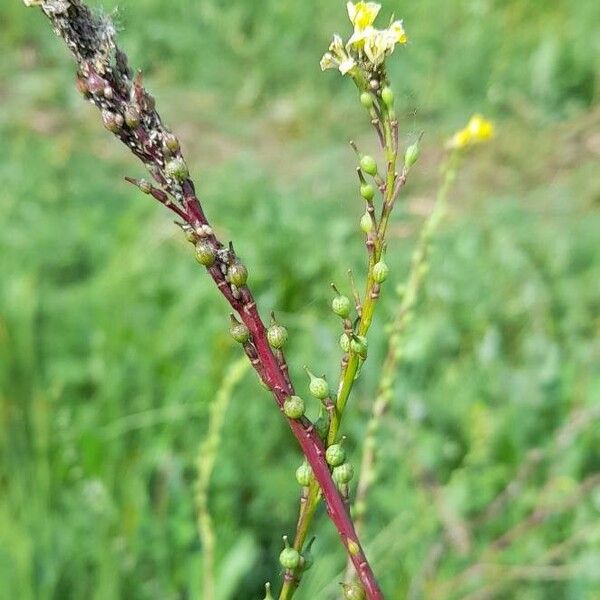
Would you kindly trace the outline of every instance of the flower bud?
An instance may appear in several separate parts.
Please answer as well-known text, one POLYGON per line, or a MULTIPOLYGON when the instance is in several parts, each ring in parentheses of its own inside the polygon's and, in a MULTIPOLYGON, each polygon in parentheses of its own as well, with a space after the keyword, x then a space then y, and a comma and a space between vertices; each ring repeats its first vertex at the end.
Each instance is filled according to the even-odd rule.
POLYGON ((378 171, 377 163, 373 157, 369 155, 364 155, 360 161, 360 166, 363 171, 368 174, 372 176, 377 175, 378 171))
POLYGON ((373 277, 374 281, 381 284, 381 283, 385 282, 388 277, 389 273, 389 269, 386 263, 382 261, 380 261, 374 265, 373 270, 373 277))
POLYGON ((326 453, 326 460, 329 465, 336 467, 344 463, 346 456, 345 450, 341 444, 337 443, 332 445, 327 448, 326 453))
POLYGON ((202 265, 206 267, 210 267, 215 264, 216 258, 216 251, 212 243, 207 240, 202 240, 202 239, 197 242, 196 247, 196 258, 198 262, 202 265))
POLYGON ((230 333, 234 340, 240 344, 244 344, 248 342, 250 338, 250 332, 247 326, 243 323, 237 321, 232 315, 231 317, 230 333))
POLYGON ((238 261, 229 266, 228 273, 228 277, 230 282, 238 288, 245 286, 248 278, 248 272, 246 268, 243 264, 238 261))
POLYGON ((335 482, 339 485, 347 484, 351 481, 354 475, 354 468, 350 463, 346 462, 334 468, 332 476, 335 482))
POLYGON ((300 419, 304 415, 305 411, 305 404, 303 399, 298 396, 291 396, 285 399, 284 406, 284 413, 288 418, 293 419, 300 419))
POLYGON ((284 346, 287 341, 288 337, 288 333, 286 328, 282 326, 277 324, 273 324, 268 328, 267 335, 268 341, 271 346, 276 349, 280 349, 284 346))
POLYGON ((374 198, 375 192, 375 190, 373 186, 365 183, 366 184, 361 185, 360 190, 361 195, 365 200, 370 201, 374 198))
POLYGON ((394 104, 394 94, 391 88, 386 86, 382 89, 381 94, 382 99, 388 108, 392 108, 394 104))
POLYGON ((171 160, 166 164, 165 171, 167 176, 181 183, 186 180, 189 176, 189 172, 186 164, 182 157, 176 157, 171 160))
POLYGON ((125 118, 125 122, 130 129, 135 129, 139 126, 141 121, 141 117, 140 112, 138 108, 134 106, 128 106, 125 110, 124 116, 125 118))
POLYGON ((357 582, 352 584, 342 584, 343 592, 345 600, 365 600, 366 596, 363 588, 357 582))
POLYGON ((329 385, 325 379, 316 377, 307 368, 306 370, 310 378, 309 390, 312 395, 319 400, 323 400, 329 396, 330 390, 329 385))
POLYGON ((301 464, 296 471, 296 479, 299 485, 306 487, 310 485, 313 476, 313 472, 311 467, 306 463, 301 464))
POLYGON ((405 161, 404 159, 406 169, 410 169, 418 160, 420 156, 420 148, 418 142, 408 147, 405 154, 405 161))
POLYGON ((368 92, 363 92, 360 96, 360 101, 363 106, 367 109, 371 109, 373 106, 373 99, 372 95, 368 92))
POLYGON ((333 298, 331 306, 334 313, 344 319, 348 318, 352 307, 350 299, 344 295, 338 295, 333 298))
POLYGON ((349 336, 345 333, 340 337, 340 346, 343 352, 347 353, 350 351, 351 347, 351 341, 349 336))
POLYGON ((360 223, 360 227, 362 231, 366 234, 370 233, 373 228, 373 220, 371 216, 368 212, 365 212, 361 218, 360 223))
POLYGON ((285 546, 283 550, 280 554, 279 560, 281 564, 285 569, 294 570, 299 566, 301 557, 297 550, 291 547, 290 547, 287 536, 283 536, 285 546))

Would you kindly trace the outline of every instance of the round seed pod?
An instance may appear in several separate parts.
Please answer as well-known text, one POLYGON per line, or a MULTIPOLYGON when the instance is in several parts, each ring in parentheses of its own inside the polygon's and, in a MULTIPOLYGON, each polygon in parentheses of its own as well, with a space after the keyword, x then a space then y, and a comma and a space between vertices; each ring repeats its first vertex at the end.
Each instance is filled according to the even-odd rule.
POLYGON ((420 146, 416 143, 408 147, 405 154, 405 168, 410 169, 417 162, 420 156, 420 146))
POLYGON ((303 399, 298 396, 290 396, 285 400, 283 409, 286 416, 291 419, 299 419, 304 416, 305 410, 305 404, 303 399))
POLYGON ((351 481, 354 475, 354 469, 351 463, 346 462, 334 468, 333 473, 333 478, 335 482, 339 485, 347 484, 351 481))
POLYGON ((365 200, 370 201, 374 198, 375 192, 375 191, 374 187, 370 184, 362 184, 360 188, 360 191, 361 195, 365 200))
POLYGON ((216 260, 216 251, 213 245, 207 240, 202 240, 202 239, 197 242, 196 247, 196 258, 199 263, 207 268, 213 266, 216 260))
POLYGON ((306 463, 302 463, 296 471, 296 479, 299 485, 305 487, 309 486, 313 476, 313 472, 311 467, 306 463))
POLYGON ((128 106, 125 111, 124 115, 127 126, 132 129, 136 129, 140 124, 141 120, 141 116, 140 112, 138 108, 134 106, 128 106))
POLYGON ((166 164, 165 168, 165 172, 167 176, 181 183, 186 180, 189 176, 189 172, 186 164, 182 157, 175 157, 166 164))
POLYGON ((361 218, 360 223, 360 227, 362 231, 366 234, 370 233, 372 231, 373 227, 373 220, 368 212, 365 212, 361 218))
POLYGON ((180 147, 179 140, 173 133, 169 133, 164 136, 164 143, 166 147, 170 152, 175 153, 179 151, 180 147))
POLYGON ((301 557, 298 551, 293 548, 289 546, 289 543, 287 537, 284 537, 285 546, 280 554, 279 559, 282 566, 286 569, 293 570, 297 568, 300 563, 301 557))
POLYGON ((377 175, 378 171, 377 163, 373 157, 369 155, 364 155, 360 161, 360 166, 363 171, 368 174, 372 176, 377 175))
POLYGON ((309 390, 312 395, 319 400, 323 400, 329 396, 330 390, 329 385, 325 379, 316 377, 309 372, 311 378, 309 386, 309 390))
POLYGON ((247 282, 248 276, 248 272, 245 266, 241 263, 236 261, 229 267, 228 272, 229 281, 237 287, 239 288, 245 286, 247 282))
POLYGON ((367 358, 368 347, 366 338, 360 336, 356 336, 351 340, 350 345, 350 350, 354 353, 360 356, 363 360, 367 358))
POLYGON ((230 328, 230 333, 234 340, 240 344, 244 344, 248 342, 250 338, 250 332, 247 326, 243 323, 232 321, 230 328))
POLYGON ((284 346, 287 341, 288 337, 288 333, 286 328, 282 326, 277 324, 273 324, 268 328, 267 335, 268 341, 271 346, 276 349, 280 349, 284 346))
POLYGON ((376 283, 381 283, 385 282, 388 277, 389 273, 389 269, 386 263, 382 261, 380 261, 374 265, 373 270, 373 277, 376 283))
POLYGON ((343 592, 345 600, 366 600, 365 590, 360 585, 355 583, 356 584, 342 584, 343 592))
POLYGON ((117 115, 111 111, 103 110, 102 113, 102 120, 104 125, 106 129, 113 133, 117 133, 120 129, 117 118, 117 115))
POLYGON ((338 295, 333 298, 331 306, 334 313, 344 319, 348 318, 352 307, 350 299, 344 295, 338 295))
POLYGON ((360 101, 363 106, 364 107, 369 110, 373 107, 373 99, 372 95, 368 92, 363 92, 360 96, 360 101))
POLYGON ((333 444, 327 448, 326 453, 326 460, 329 465, 336 467, 344 463, 346 456, 345 450, 341 444, 333 444))
POLYGON ((394 103, 394 93, 391 88, 386 86, 382 89, 381 94, 382 99, 385 104, 389 108, 393 107, 394 103))
POLYGON ((350 337, 345 332, 340 338, 340 346, 343 352, 347 353, 350 351, 351 347, 351 342, 350 337))

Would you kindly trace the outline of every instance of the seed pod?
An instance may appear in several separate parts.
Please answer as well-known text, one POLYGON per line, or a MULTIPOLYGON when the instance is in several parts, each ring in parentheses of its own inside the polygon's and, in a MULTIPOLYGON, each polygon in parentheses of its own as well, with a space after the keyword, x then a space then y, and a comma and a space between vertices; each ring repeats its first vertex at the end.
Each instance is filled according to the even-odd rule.
POLYGON ((228 273, 229 281, 234 285, 239 288, 245 286, 248 278, 248 272, 246 268, 243 264, 238 261, 229 266, 228 273))
POLYGON ((404 159, 406 169, 410 169, 418 160, 420 156, 420 148, 418 142, 408 147, 405 154, 405 161, 404 159))
POLYGON ((199 263, 207 268, 213 266, 216 260, 216 252, 214 247, 212 243, 207 240, 202 240, 202 239, 197 242, 196 247, 196 258, 199 263))
POLYGON ((350 351, 351 347, 351 341, 349 336, 345 333, 340 337, 340 346, 343 352, 347 353, 350 351))
POLYGON ((375 191, 374 187, 370 184, 362 184, 360 188, 360 191, 361 195, 365 200, 370 201, 374 198, 375 192, 375 191))
POLYGON ((350 345, 350 350, 354 353, 360 356, 364 361, 367 357, 368 347, 366 338, 360 336, 356 336, 351 339, 350 345))
POLYGON ((366 234, 370 233, 373 228, 373 220, 371 216, 368 212, 365 212, 361 218, 360 223, 360 227, 362 231, 366 234))
POLYGON ((140 112, 138 108, 130 105, 125 110, 124 116, 125 118, 125 122, 130 129, 136 129, 140 124, 141 120, 141 116, 140 112))
POLYGON ((333 473, 333 478, 335 482, 339 485, 347 484, 351 481, 354 475, 354 469, 351 463, 346 462, 334 468, 333 473))
POLYGON ((301 464, 296 471, 296 479, 299 485, 305 487, 309 486, 313 476, 313 472, 311 467, 306 463, 301 464))
POLYGON ((283 536, 285 546, 280 554, 279 559, 281 564, 285 569, 294 570, 299 566, 301 557, 297 550, 291 547, 290 547, 287 536, 283 536))
POLYGON ((356 583, 348 585, 349 584, 342 584, 343 592, 345 600, 365 600, 366 596, 363 587, 356 583))
POLYGON ((336 467, 344 463, 346 456, 345 450, 341 444, 337 443, 332 445, 327 448, 326 453, 326 460, 329 465, 336 467))
POLYGON ((164 137, 164 143, 166 147, 170 152, 175 153, 179 151, 180 147, 179 140, 175 135, 171 133, 167 133, 164 137))
POLYGON ((176 157, 171 160, 166 164, 165 168, 165 172, 167 176, 181 183, 186 180, 189 176, 189 172, 186 164, 182 157, 176 157))
POLYGON ((319 400, 323 400, 329 396, 330 390, 329 385, 325 379, 316 377, 314 375, 307 367, 306 370, 310 378, 309 390, 312 395, 319 400))
POLYGON ((382 261, 380 261, 374 265, 373 270, 373 278, 376 282, 380 284, 386 281, 388 277, 389 273, 389 269, 386 263, 382 261))
POLYGON ((373 157, 369 155, 364 155, 360 161, 360 166, 363 171, 368 174, 372 176, 377 175, 378 171, 377 163, 373 157))
POLYGON ((298 396, 290 396, 285 400, 284 405, 284 413, 288 418, 293 419, 299 419, 304 416, 305 410, 305 404, 303 399, 298 396))
POLYGON ((388 108, 392 108, 394 104, 394 94, 391 88, 386 86, 386 87, 382 89, 381 94, 382 99, 388 108))
POLYGON ((247 326, 243 323, 239 322, 232 316, 231 318, 230 333, 235 341, 241 344, 245 344, 249 341, 250 337, 250 332, 247 326))
POLYGON ((115 113, 106 110, 102 110, 102 117, 103 123, 106 129, 113 133, 117 133, 120 129, 115 113))
POLYGON ((268 328, 267 335, 268 341, 271 346, 276 349, 280 349, 284 346, 287 341, 288 337, 288 333, 286 328, 282 326, 277 324, 273 324, 268 328))
POLYGON ((344 319, 348 318, 352 307, 350 299, 344 295, 338 295, 333 298, 331 306, 334 313, 344 319))
POLYGON ((363 92, 360 96, 360 101, 363 106, 367 109, 371 109, 373 106, 373 99, 372 95, 368 92, 363 92))

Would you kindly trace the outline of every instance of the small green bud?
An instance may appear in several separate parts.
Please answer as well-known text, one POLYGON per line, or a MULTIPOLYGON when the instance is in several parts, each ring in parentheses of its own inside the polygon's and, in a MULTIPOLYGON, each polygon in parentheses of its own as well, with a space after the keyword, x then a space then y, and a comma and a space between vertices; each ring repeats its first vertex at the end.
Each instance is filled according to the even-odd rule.
POLYGON ((346 462, 334 468, 333 473, 333 478, 335 482, 339 485, 347 484, 351 481, 354 475, 354 470, 353 466, 349 463, 346 462))
POLYGON ((340 346, 343 352, 347 353, 350 351, 351 347, 351 341, 349 336, 345 333, 340 337, 340 346))
POLYGON ((277 324, 273 324, 268 328, 267 335, 268 341, 271 346, 276 349, 280 349, 284 346, 287 341, 288 337, 288 333, 286 328, 282 326, 277 324))
POLYGON ((247 326, 243 323, 239 322, 232 316, 231 318, 230 333, 234 340, 240 344, 244 344, 248 342, 250 337, 250 332, 247 326))
POLYGON ((368 174, 372 176, 377 175, 378 171, 377 163, 373 157, 369 155, 364 155, 360 161, 360 166, 363 171, 368 174))
POLYGON ((406 169, 410 169, 418 160, 420 156, 420 148, 418 142, 408 147, 405 154, 405 161, 404 159, 406 169))
POLYGON ((394 104, 394 94, 391 88, 386 86, 386 87, 382 89, 381 94, 382 99, 388 108, 392 108, 394 104))
POLYGON ((349 317, 351 309, 352 308, 350 299, 344 295, 338 295, 333 298, 331 306, 334 313, 344 319, 349 317))
POLYGON ((176 157, 166 163, 165 172, 167 176, 181 183, 186 180, 189 176, 189 172, 186 164, 182 157, 176 157))
POLYGON ((310 485, 313 476, 313 472, 311 467, 306 463, 302 463, 296 471, 296 479, 299 485, 306 487, 310 485))
POLYGON ((288 418, 293 419, 300 419, 304 415, 305 411, 305 404, 303 399, 298 396, 290 396, 285 400, 284 405, 284 413, 288 418))
POLYGON ((140 112, 138 108, 134 106, 128 106, 125 110, 124 114, 125 122, 130 129, 135 129, 139 126, 141 121, 141 117, 140 112))
POLYGON ((248 277, 248 272, 246 268, 243 264, 237 261, 229 266, 228 273, 229 281, 234 285, 239 288, 240 288, 246 285, 248 277))
MULTIPOLYGON (((365 200, 370 201, 374 198, 375 192, 375 191, 374 187, 370 184, 362 184, 360 188, 360 191, 361 195, 365 200)), ((376 170, 375 173, 377 172, 376 170)))
POLYGON ((366 234, 370 233, 372 231, 373 227, 373 220, 371 216, 367 211, 361 218, 360 223, 360 227, 362 231, 366 234))
POLYGON ((360 356, 363 360, 367 358, 368 347, 366 338, 361 336, 353 337, 350 343, 350 350, 354 353, 360 356))
POLYGON ((360 101, 363 106, 367 109, 371 109, 373 106, 373 99, 372 95, 368 92, 363 92, 360 96, 360 101))
POLYGON ((315 429, 322 440, 325 440, 328 434, 330 422, 328 414, 325 412, 321 412, 319 416, 314 423, 315 429))
POLYGON ((374 265, 373 270, 373 278, 377 283, 381 283, 385 282, 388 277, 389 273, 389 269, 386 263, 382 261, 380 261, 374 265))
POLYGON ((329 465, 336 467, 344 463, 346 456, 345 450, 342 445, 338 443, 339 444, 334 444, 328 447, 326 451, 326 460, 329 465))
POLYGON ((366 596, 363 587, 356 583, 348 585, 349 584, 342 584, 343 592, 345 600, 365 600, 366 596))
POLYGON ((206 240, 199 240, 196 245, 196 258, 199 263, 206 267, 210 267, 215 264, 216 258, 216 252, 214 247, 210 241, 206 240))
POLYGON ((283 550, 280 554, 279 560, 281 564, 285 569, 294 570, 299 566, 301 558, 300 554, 294 548, 290 547, 287 537, 288 536, 284 536, 284 542, 285 546, 283 550))
POLYGON ((263 600, 274 600, 274 599, 271 593, 271 585, 270 583, 266 583, 265 586, 265 596, 263 600))

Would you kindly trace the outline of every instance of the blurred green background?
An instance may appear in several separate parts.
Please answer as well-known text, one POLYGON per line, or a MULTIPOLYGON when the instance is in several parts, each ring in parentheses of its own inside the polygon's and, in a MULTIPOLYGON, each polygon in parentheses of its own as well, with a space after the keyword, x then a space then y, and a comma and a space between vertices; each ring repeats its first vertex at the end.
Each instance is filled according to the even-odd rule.
MULTIPOLYGON (((435 196, 444 140, 476 111, 495 119, 498 138, 469 157, 453 195, 451 215, 437 239, 430 275, 409 334, 391 408, 379 437, 379 484, 373 494, 364 538, 389 599, 600 599, 600 176, 600 4, 595 0, 423 0, 385 3, 384 11, 404 18, 410 42, 390 60, 406 145, 424 129, 424 157, 414 172, 393 225, 388 257, 392 272, 370 340, 370 353, 344 426, 355 465, 386 345, 385 329, 399 303, 394 288, 405 278, 417 231, 435 196), (505 502, 493 502, 512 480, 505 502)), ((0 597, 8 599, 201 599, 203 551, 197 535, 194 490, 198 449, 207 430, 210 405, 238 353, 227 335, 227 311, 164 210, 123 183, 122 176, 143 176, 142 168, 101 128, 97 114, 75 93, 71 60, 40 14, 13 0, 0 3, 0 535, 0 597)), ((348 33, 344 1, 131 0, 120 3, 121 42, 158 98, 164 119, 181 137, 207 211, 224 239, 234 238, 264 312, 274 308, 290 330, 289 361, 303 391, 303 363, 337 377, 339 326, 328 310, 331 280, 344 286, 347 267, 364 274, 364 251, 357 225, 362 209, 356 193, 349 138, 375 148, 352 86, 335 73, 320 74, 318 62, 333 32, 348 33)), ((283 533, 293 533, 299 491, 292 474, 301 456, 269 397, 248 372, 231 397, 209 498, 217 536, 218 600, 261 598, 264 580, 280 580, 277 558, 283 533)), ((296 596, 301 600, 334 598, 345 560, 334 531, 322 511, 317 520, 316 563, 296 596)))

